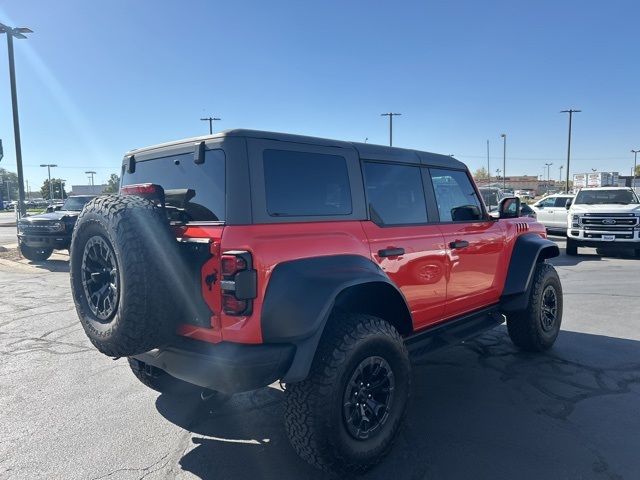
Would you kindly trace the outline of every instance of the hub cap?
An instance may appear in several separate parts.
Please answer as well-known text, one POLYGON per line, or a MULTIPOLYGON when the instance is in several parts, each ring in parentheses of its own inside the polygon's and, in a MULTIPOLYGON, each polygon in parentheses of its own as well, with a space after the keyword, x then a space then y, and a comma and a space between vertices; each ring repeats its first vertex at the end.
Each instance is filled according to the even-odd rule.
POLYGON ((351 436, 359 440, 369 439, 380 431, 382 427, 387 421, 394 397, 395 379, 393 372, 385 359, 377 356, 373 356, 365 359, 356 367, 346 387, 343 400, 343 416, 347 429, 351 436))
POLYGON ((93 314, 100 320, 107 321, 113 316, 117 306, 119 295, 119 282, 116 259, 112 248, 102 236, 93 236, 86 243, 83 251, 81 276, 84 291, 88 305, 93 314))
POLYGON ((557 296, 555 288, 549 284, 544 290, 542 295, 541 322, 542 327, 545 332, 552 331, 556 323, 557 313, 557 296))

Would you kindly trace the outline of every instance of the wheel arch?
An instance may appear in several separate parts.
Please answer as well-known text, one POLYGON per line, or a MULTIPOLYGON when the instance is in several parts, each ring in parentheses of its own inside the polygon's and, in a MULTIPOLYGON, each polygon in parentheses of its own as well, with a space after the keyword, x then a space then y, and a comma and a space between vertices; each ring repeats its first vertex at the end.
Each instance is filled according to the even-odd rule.
POLYGON ((273 271, 266 290, 261 319, 262 334, 264 343, 293 343, 296 347, 296 352, 289 368, 284 377, 285 382, 301 381, 308 375, 319 341, 334 310, 362 313, 383 317, 396 327, 400 333, 409 333, 412 329, 411 315, 403 295, 380 268, 368 258, 357 255, 336 255, 294 260, 281 263, 273 271))
POLYGON ((504 287, 501 297, 502 310, 507 311, 521 310, 527 308, 530 285, 537 264, 551 258, 559 256, 560 252, 558 246, 553 242, 536 234, 532 233, 519 236, 516 240, 511 256, 504 287))

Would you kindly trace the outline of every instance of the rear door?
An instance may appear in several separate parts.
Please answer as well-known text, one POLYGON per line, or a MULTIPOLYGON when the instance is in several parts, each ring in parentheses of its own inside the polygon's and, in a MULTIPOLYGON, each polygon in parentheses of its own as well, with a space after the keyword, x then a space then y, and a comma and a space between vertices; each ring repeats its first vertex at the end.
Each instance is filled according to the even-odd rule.
POLYGON ((446 273, 444 239, 435 221, 428 213, 422 176, 427 174, 426 168, 414 165, 368 161, 363 161, 362 165, 368 209, 371 221, 362 222, 363 228, 368 239, 372 258, 401 290, 410 308, 415 328, 422 328, 443 318, 446 295, 446 273))
POLYGON ((439 227, 443 234, 446 252, 447 268, 447 293, 444 317, 453 317, 498 302, 502 290, 500 269, 504 267, 502 260, 505 240, 505 234, 499 221, 493 220, 484 212, 477 192, 466 170, 430 168, 432 186, 439 217, 439 227))

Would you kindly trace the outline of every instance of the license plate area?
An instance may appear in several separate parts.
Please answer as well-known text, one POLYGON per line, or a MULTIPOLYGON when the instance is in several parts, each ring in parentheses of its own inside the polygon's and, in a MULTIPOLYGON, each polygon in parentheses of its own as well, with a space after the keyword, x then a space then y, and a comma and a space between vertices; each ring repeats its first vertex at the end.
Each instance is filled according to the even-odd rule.
POLYGON ((602 238, 603 241, 614 241, 615 239, 615 235, 605 235, 603 234, 601 238, 602 238))

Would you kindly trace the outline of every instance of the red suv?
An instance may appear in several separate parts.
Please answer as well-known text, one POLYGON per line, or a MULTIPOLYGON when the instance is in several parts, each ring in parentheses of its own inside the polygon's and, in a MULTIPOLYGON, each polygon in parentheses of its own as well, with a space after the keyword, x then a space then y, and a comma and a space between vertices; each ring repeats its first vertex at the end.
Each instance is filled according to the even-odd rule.
POLYGON ((285 385, 285 426, 293 448, 308 462, 325 470, 342 473, 365 471, 387 454, 402 423, 411 388, 411 362, 442 346, 460 341, 506 321, 511 340, 524 350, 541 351, 550 348, 558 335, 562 314, 562 288, 556 271, 545 259, 559 255, 558 247, 546 238, 544 226, 520 214, 518 198, 502 199, 498 218, 490 217, 466 166, 449 156, 397 148, 249 130, 233 131, 131 151, 124 157, 120 194, 91 200, 78 218, 71 246, 71 284, 78 314, 88 337, 102 353, 115 357, 127 356, 135 375, 148 386, 163 392, 191 392, 195 387, 220 400, 231 394, 264 387, 280 379, 285 385))

